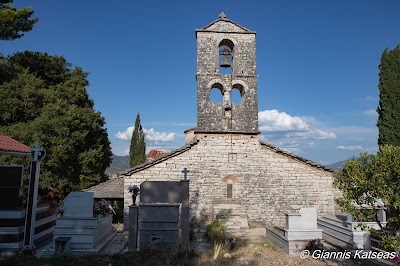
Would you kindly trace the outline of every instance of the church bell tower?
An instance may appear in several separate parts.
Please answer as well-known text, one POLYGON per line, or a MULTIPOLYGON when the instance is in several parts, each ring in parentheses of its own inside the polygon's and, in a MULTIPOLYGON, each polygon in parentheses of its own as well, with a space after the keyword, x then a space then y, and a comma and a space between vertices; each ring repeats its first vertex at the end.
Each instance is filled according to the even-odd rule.
POLYGON ((226 18, 225 14, 222 12, 217 20, 203 28, 196 30, 197 48, 197 70, 196 74, 197 86, 197 125, 196 132, 203 133, 228 133, 251 134, 258 134, 258 108, 256 58, 255 37, 256 33, 245 28, 226 18), (232 104, 232 96, 235 92, 241 98, 232 104), (212 93, 220 96, 219 100, 210 99, 212 93))

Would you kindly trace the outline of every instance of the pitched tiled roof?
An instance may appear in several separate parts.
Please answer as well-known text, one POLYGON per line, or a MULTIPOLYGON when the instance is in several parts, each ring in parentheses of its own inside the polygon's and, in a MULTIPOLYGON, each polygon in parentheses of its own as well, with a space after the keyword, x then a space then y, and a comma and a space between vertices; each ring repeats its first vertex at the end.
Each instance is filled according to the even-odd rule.
POLYGON ((90 192, 94 192, 94 198, 107 199, 123 199, 124 197, 124 183, 123 178, 118 178, 116 179, 107 181, 91 187, 83 190, 81 191, 90 192))
POLYGON ((335 171, 325 166, 318 164, 314 162, 301 157, 290 153, 286 151, 280 149, 268 143, 259 141, 261 142, 260 143, 270 149, 275 151, 276 153, 281 154, 285 156, 304 163, 311 166, 330 172, 334 172, 335 171))
POLYGON ((226 18, 220 18, 212 22, 206 26, 200 29, 196 29, 196 35, 197 37, 197 32, 204 31, 208 31, 209 28, 216 23, 222 21, 229 23, 231 23, 235 25, 243 30, 243 33, 252 33, 254 34, 255 32, 248 29, 238 24, 237 23, 230 20, 225 17, 226 18))
POLYGON ((186 145, 162 157, 146 163, 141 164, 125 171, 117 173, 120 175, 130 176, 133 173, 138 172, 142 170, 150 167, 161 162, 169 159, 185 152, 191 149, 191 147, 197 144, 197 141, 186 145))
POLYGON ((165 156, 169 154, 168 152, 158 150, 154 149, 153 149, 149 152, 148 157, 150 159, 158 159, 165 156))
MULTIPOLYGON (((192 146, 196 145, 198 141, 196 141, 181 148, 172 152, 165 156, 150 162, 139 165, 135 167, 119 173, 121 175, 129 176, 133 173, 139 172, 154 165, 180 154, 186 151, 191 149, 192 146)), ((301 162, 318 169, 329 172, 334 173, 334 170, 327 167, 301 157, 290 153, 280 149, 272 145, 265 142, 260 142, 260 144, 272 150, 277 153, 295 160, 301 162)))
POLYGON ((0 153, 2 152, 19 153, 23 153, 30 154, 30 147, 6 135, 2 133, 0 133, 0 153))

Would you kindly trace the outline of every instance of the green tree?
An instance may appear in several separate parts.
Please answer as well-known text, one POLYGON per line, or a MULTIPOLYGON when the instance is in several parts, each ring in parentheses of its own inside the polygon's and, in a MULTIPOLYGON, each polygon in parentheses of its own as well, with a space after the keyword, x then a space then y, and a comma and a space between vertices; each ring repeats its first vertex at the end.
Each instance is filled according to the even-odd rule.
POLYGON ((400 187, 400 146, 384 145, 380 147, 380 152, 376 155, 361 153, 359 158, 354 158, 349 160, 344 164, 344 168, 337 174, 334 184, 343 193, 341 198, 337 198, 336 202, 342 207, 343 211, 351 213, 355 217, 363 221, 374 220, 378 222, 376 212, 378 208, 386 207, 388 214, 388 223, 395 231, 399 232, 400 228, 400 195, 399 191, 400 187))
POLYGON ((134 128, 131 140, 130 149, 130 167, 134 167, 145 162, 146 160, 146 147, 144 139, 145 139, 145 135, 143 131, 143 129, 140 122, 140 115, 138 112, 136 119, 134 128))
POLYGON ((38 22, 38 18, 31 19, 32 14, 33 16, 34 11, 30 11, 31 7, 25 7, 20 9, 16 9, 12 4, 13 0, 0 0, 0 40, 12 40, 20 38, 24 35, 20 32, 27 32, 32 30, 34 24, 38 22))
MULTIPOLYGON (((41 166, 40 188, 44 189, 49 188, 56 188, 66 192, 85 188, 106 180, 105 170, 110 164, 112 155, 104 118, 93 109, 94 104, 86 90, 88 73, 84 72, 79 67, 71 68, 71 64, 62 57, 50 56, 44 53, 30 52, 26 51, 4 58, 0 58, 0 115, 0 131, 30 146, 37 142, 46 149, 47 155, 41 166)), ((4 162, 4 156, 0 161, 4 162)))
POLYGON ((400 44, 396 48, 391 51, 385 49, 382 55, 381 60, 379 78, 379 84, 380 96, 379 105, 377 111, 379 116, 377 124, 379 131, 378 145, 391 144, 391 145, 400 146, 400 44))

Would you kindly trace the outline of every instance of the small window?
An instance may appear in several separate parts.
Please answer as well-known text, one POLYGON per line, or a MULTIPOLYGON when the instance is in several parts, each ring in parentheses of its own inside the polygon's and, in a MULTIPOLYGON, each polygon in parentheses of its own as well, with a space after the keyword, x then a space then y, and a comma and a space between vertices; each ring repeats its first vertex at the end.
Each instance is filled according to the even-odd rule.
POLYGON ((227 184, 227 197, 228 199, 232 199, 233 191, 233 184, 227 184))

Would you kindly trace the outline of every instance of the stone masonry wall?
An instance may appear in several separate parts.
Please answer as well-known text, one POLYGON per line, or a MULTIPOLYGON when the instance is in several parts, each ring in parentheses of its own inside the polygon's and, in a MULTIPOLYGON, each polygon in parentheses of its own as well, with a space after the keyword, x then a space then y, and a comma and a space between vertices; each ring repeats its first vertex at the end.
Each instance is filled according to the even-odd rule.
MULTIPOLYGON (((319 216, 334 214, 334 202, 333 173, 315 167, 276 151, 258 141, 258 135, 228 134, 207 134, 197 133, 196 137, 199 142, 190 149, 142 170, 128 175, 124 179, 124 207, 126 212, 132 203, 131 198, 127 191, 129 185, 137 185, 146 180, 179 180, 183 178, 182 170, 186 167, 189 171, 190 185, 189 184, 192 222, 203 223, 211 220, 213 203, 220 202, 226 200, 226 176, 234 176, 237 181, 233 185, 233 200, 240 203, 246 207, 249 220, 266 224, 285 225, 285 212, 292 212, 298 210, 305 205, 306 196, 308 196, 310 205, 317 207, 319 216)), ((127 216, 124 225, 128 226, 127 216)))

